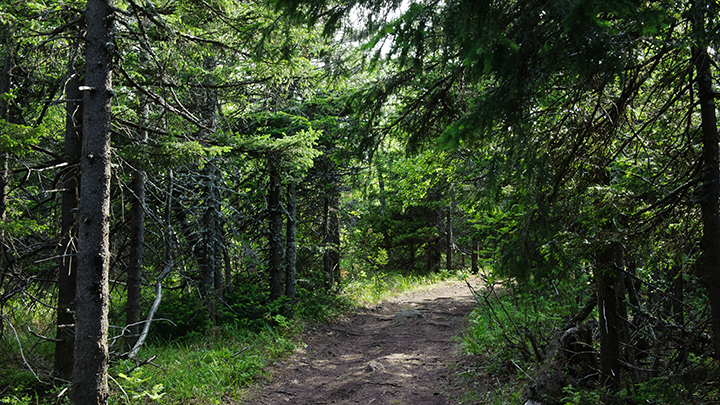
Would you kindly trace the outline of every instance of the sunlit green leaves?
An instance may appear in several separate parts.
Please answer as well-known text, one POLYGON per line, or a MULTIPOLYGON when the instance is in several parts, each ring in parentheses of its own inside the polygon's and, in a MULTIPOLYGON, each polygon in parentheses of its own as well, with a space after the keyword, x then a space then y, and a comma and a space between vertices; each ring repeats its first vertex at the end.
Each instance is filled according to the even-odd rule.
POLYGON ((32 128, 27 126, 9 123, 3 120, 0 120, 0 153, 12 153, 18 155, 23 155, 29 151, 29 146, 38 143, 40 138, 44 135, 44 128, 32 128))

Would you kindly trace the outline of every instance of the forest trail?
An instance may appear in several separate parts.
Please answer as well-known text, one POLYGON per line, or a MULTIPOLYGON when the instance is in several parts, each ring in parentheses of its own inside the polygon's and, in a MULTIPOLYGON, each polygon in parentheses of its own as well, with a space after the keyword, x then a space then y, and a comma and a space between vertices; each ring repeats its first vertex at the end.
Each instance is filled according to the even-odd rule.
MULTIPOLYGON (((287 359, 278 362, 269 370, 272 374, 271 381, 251 391, 241 403, 261 405, 278 404, 408 404, 427 405, 454 404, 462 393, 457 381, 455 365, 460 362, 458 335, 475 301, 465 281, 440 282, 428 289, 401 294, 372 308, 362 309, 331 325, 319 325, 310 330, 305 340, 307 346, 299 349, 287 359)), ((470 279, 470 283, 475 289, 480 279, 470 279)))

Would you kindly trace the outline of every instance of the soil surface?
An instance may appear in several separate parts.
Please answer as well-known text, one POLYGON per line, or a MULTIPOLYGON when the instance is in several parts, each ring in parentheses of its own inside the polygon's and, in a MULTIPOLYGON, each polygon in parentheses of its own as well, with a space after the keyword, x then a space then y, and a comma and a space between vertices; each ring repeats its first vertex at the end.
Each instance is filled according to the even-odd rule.
MULTIPOLYGON (((442 282, 426 289, 403 294, 372 308, 363 309, 334 324, 317 326, 310 330, 305 340, 306 346, 270 368, 271 381, 252 391, 240 403, 255 404, 414 404, 423 405, 459 403, 462 389, 458 384, 456 365, 461 362, 458 335, 475 302, 465 281, 442 282)), ((477 289, 478 279, 473 279, 469 282, 477 289)))

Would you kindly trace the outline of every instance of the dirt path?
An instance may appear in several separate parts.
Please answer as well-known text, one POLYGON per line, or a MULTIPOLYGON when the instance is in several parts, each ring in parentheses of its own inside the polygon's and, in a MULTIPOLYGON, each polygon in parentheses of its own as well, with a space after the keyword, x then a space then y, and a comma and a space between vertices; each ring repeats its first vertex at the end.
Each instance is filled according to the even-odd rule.
MULTIPOLYGON (((249 404, 415 404, 419 405, 442 404, 453 404, 460 391, 453 380, 453 366, 459 361, 457 335, 463 324, 465 316, 471 311, 474 301, 465 282, 443 282, 428 290, 405 294, 372 308, 361 310, 337 324, 319 326, 311 330, 306 340, 307 346, 271 369, 272 381, 249 395, 252 397, 241 402, 249 404)), ((477 280, 470 280, 474 287, 477 280)))

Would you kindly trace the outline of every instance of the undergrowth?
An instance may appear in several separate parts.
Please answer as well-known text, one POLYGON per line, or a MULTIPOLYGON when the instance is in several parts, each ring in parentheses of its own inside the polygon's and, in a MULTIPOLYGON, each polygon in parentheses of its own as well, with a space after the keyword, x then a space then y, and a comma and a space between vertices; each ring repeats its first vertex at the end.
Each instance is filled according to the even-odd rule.
MULTIPOLYGON (((263 375, 267 365, 290 354, 298 345, 302 345, 301 336, 307 325, 317 322, 327 322, 357 306, 371 305, 405 291, 427 287, 439 281, 462 277, 462 273, 443 272, 427 276, 417 276, 388 271, 375 274, 348 274, 341 284, 339 293, 327 293, 321 288, 299 287, 297 292, 298 304, 291 307, 286 301, 268 302, 260 288, 250 286, 229 296, 218 310, 218 325, 213 327, 200 315, 202 308, 179 291, 167 292, 156 318, 171 320, 154 323, 152 336, 140 351, 139 359, 135 361, 112 356, 109 373, 110 404, 178 403, 209 404, 221 403, 225 399, 238 397, 263 375)), ((26 364, 22 361, 15 338, 5 330, 0 343, 4 359, 14 359, 0 366, 0 404, 69 404, 68 386, 53 386, 50 382, 53 347, 51 342, 41 342, 26 331, 19 330, 19 341, 25 350, 26 364), (29 368, 41 378, 39 383, 29 368), (28 354, 27 347, 34 349, 28 354)), ((19 313, 10 321, 19 325, 34 325, 33 329, 52 336, 54 319, 50 311, 39 311, 40 318, 33 317, 32 312, 19 313)))
MULTIPOLYGON (((569 360, 555 363, 552 359, 551 342, 559 336, 567 336, 568 321, 591 299, 594 291, 588 276, 567 282, 547 283, 531 286, 506 282, 504 286, 486 277, 484 289, 476 292, 478 304, 470 316, 462 340, 464 352, 473 358, 472 365, 461 372, 467 388, 465 403, 482 404, 499 404, 524 403, 530 391, 543 388, 550 384, 560 384, 560 394, 553 398, 543 397, 542 404, 581 405, 612 404, 634 405, 697 404, 720 404, 720 388, 717 383, 718 361, 707 354, 711 350, 707 349, 696 355, 681 345, 676 349, 664 342, 665 352, 661 352, 659 342, 651 346, 657 357, 635 358, 635 368, 624 367, 622 371, 622 385, 618 390, 612 391, 602 386, 599 379, 599 348, 597 325, 597 307, 585 320, 569 326, 574 330, 588 330, 587 340, 592 343, 574 354, 561 345, 558 354, 569 360), (578 352, 589 361, 583 363, 571 361, 578 352), (680 366, 672 366, 684 353, 686 357, 680 366), (563 363, 562 369, 552 368, 563 363)), ((639 325, 643 313, 631 311, 632 321, 639 325)), ((664 336, 657 334, 667 341, 675 337, 670 333, 664 336)), ((638 346, 627 346, 641 355, 638 346)))

